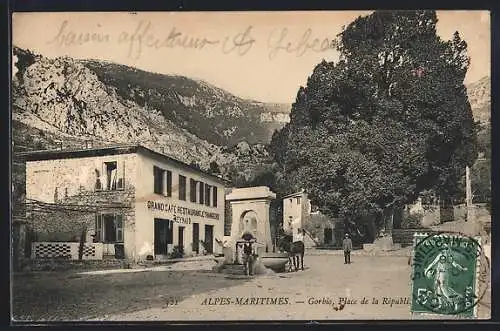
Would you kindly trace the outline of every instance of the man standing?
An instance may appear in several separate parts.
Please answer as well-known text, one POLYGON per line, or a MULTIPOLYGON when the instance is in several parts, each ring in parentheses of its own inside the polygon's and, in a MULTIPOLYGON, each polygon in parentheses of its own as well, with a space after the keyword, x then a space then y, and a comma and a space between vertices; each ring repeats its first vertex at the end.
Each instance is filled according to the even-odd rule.
POLYGON ((254 250, 252 246, 252 241, 247 241, 249 242, 244 243, 243 254, 243 261, 245 268, 245 273, 248 277, 253 275, 253 269, 255 254, 254 250))
POLYGON ((344 264, 350 264, 350 255, 352 248, 352 242, 349 236, 346 232, 345 237, 343 240, 343 244, 344 256, 345 261, 344 264))

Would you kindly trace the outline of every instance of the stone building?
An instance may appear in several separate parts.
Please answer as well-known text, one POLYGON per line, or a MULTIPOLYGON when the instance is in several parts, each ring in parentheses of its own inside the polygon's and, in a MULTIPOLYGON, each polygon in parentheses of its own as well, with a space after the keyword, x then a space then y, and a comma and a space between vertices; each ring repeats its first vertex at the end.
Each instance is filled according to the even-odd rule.
POLYGON ((218 243, 222 242, 224 224, 225 180, 140 145, 118 145, 99 148, 90 148, 74 150, 48 150, 27 152, 18 154, 26 160, 26 194, 27 202, 26 219, 35 235, 32 257, 55 257, 62 251, 62 255, 74 256, 75 242, 84 237, 86 251, 92 251, 92 258, 96 259, 119 256, 136 261, 154 258, 161 259, 181 248, 185 255, 222 252, 222 248, 218 243))
POLYGON ((316 219, 316 212, 312 213, 312 206, 306 193, 302 189, 302 191, 287 195, 283 197, 283 228, 285 232, 295 235, 299 230, 306 229, 306 235, 304 238, 304 244, 308 247, 313 247, 317 245, 321 242, 320 236, 317 236, 317 233, 311 233, 311 226, 313 218, 316 219))
POLYGON ((304 191, 300 191, 292 194, 287 195, 283 197, 283 229, 287 232, 291 233, 303 228, 308 221, 309 216, 311 212, 311 205, 306 193, 304 191))

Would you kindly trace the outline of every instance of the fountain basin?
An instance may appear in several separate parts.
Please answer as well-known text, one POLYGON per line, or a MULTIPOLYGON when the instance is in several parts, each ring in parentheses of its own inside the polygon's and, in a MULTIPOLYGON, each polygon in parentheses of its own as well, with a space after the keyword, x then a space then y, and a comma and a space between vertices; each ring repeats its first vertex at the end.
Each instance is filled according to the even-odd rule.
POLYGON ((281 272, 285 270, 285 265, 289 262, 288 255, 289 254, 283 253, 265 253, 259 256, 262 262, 265 267, 273 270, 274 271, 281 272))

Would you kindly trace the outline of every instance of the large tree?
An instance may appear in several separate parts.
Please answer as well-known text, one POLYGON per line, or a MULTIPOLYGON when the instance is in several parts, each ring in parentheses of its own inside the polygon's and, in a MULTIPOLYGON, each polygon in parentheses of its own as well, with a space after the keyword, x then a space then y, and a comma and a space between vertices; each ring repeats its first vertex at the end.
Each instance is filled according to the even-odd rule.
POLYGON ((421 191, 431 189, 446 197, 453 195, 466 165, 472 165, 477 153, 474 122, 463 82, 469 63, 466 44, 456 32, 450 41, 443 41, 436 34, 437 17, 435 11, 378 11, 368 16, 360 17, 346 27, 338 37, 340 59, 336 64, 323 61, 316 66, 305 87, 300 88, 292 108, 290 123, 272 137, 271 148, 276 159, 292 184, 306 190, 313 203, 319 206, 322 212, 349 220, 364 218, 368 215, 376 215, 414 201, 421 191))

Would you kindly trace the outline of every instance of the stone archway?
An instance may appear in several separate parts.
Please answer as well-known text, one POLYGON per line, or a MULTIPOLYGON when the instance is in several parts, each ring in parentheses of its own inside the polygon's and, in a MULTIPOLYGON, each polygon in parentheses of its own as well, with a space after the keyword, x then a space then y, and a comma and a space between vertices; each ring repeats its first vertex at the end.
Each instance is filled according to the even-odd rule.
POLYGON ((255 238, 258 238, 258 219, 257 221, 258 216, 256 212, 253 210, 247 210, 241 214, 239 222, 239 228, 238 230, 240 238, 245 232, 248 232, 252 234, 255 238))
POLYGON ((226 196, 226 200, 230 202, 232 212, 231 241, 235 241, 241 238, 242 234, 247 230, 255 237, 257 241, 265 245, 265 250, 272 249, 272 243, 270 231, 270 217, 269 213, 270 201, 275 199, 276 195, 266 187, 252 187, 248 188, 241 188, 233 189, 231 193, 226 196))

